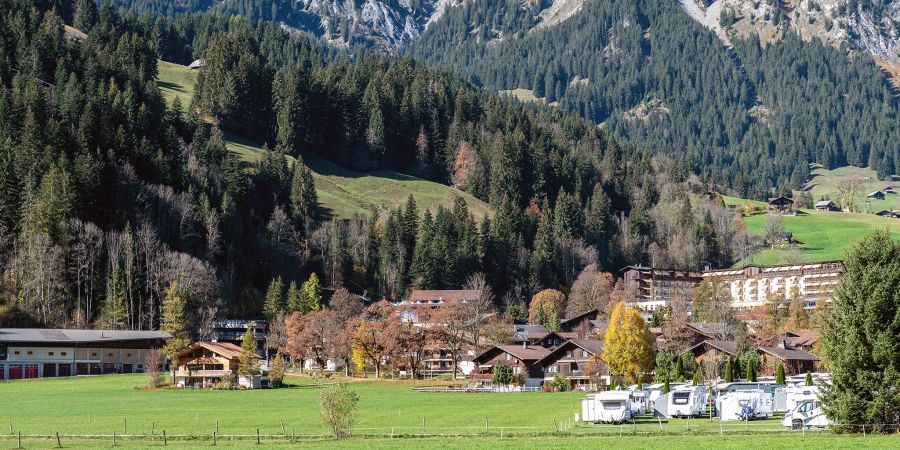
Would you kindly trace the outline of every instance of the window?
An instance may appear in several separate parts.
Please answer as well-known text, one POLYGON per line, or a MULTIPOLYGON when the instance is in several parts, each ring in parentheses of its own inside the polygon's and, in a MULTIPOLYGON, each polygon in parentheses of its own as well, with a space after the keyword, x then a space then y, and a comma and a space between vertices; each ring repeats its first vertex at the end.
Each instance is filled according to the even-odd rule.
POLYGON ((572 357, 572 351, 566 351, 566 357, 572 357))
POLYGON ((813 406, 812 402, 805 402, 801 404, 802 405, 798 408, 798 412, 805 413, 812 411, 812 406, 813 406))
POLYGON ((53 351, 49 351, 51 352, 48 352, 49 357, 50 356, 54 356, 54 352, 53 351))
POLYGON ((672 402, 676 405, 687 405, 689 401, 691 393, 689 392, 673 392, 673 398, 672 402))
POLYGON ((622 409, 622 402, 618 401, 603 401, 602 404, 604 410, 618 410, 622 409))
POLYGON ((14 355, 20 355, 20 351, 14 351, 14 355))
POLYGON ((126 353, 127 357, 131 357, 132 355, 132 353, 127 353, 127 355, 126 353))
POLYGON ((507 353, 506 355, 505 353, 505 358, 508 362, 511 358, 511 355, 507 353))
POLYGON ((60 355, 62 356, 66 356, 67 354, 67 352, 61 352, 60 355))
POLYGON ((27 355, 33 355, 33 351, 27 351, 27 355))
POLYGON ((97 353, 96 352, 92 352, 91 355, 92 357, 96 357, 97 355, 97 353))
POLYGON ((109 355, 107 356, 112 357, 113 355, 113 353, 111 352, 107 354, 109 355))

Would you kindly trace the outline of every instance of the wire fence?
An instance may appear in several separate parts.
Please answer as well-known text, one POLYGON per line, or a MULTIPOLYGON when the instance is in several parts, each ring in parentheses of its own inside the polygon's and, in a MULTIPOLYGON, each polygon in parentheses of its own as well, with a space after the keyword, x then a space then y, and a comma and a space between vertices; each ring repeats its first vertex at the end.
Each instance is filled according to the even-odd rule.
MULTIPOLYGON (((773 423, 768 421, 760 426, 751 426, 751 422, 738 423, 714 421, 710 422, 706 419, 683 420, 674 423, 658 420, 655 429, 650 421, 615 424, 591 424, 577 423, 570 419, 552 420, 552 427, 520 426, 492 426, 486 417, 484 426, 434 427, 424 423, 420 426, 368 427, 354 427, 349 434, 357 438, 457 438, 470 437, 511 438, 552 436, 557 437, 616 436, 620 437, 637 436, 718 436, 787 434, 800 435, 820 435, 836 431, 851 432, 864 436, 900 433, 900 424, 867 424, 839 425, 832 427, 793 430, 788 427, 772 427, 773 423)), ((223 442, 241 442, 247 444, 270 444, 326 440, 333 439, 329 433, 262 433, 258 430, 253 434, 221 434, 214 432, 205 434, 171 433, 162 430, 158 433, 104 434, 73 434, 56 432, 45 434, 24 434, 20 431, 13 433, 0 435, 0 440, 15 442, 17 448, 24 448, 29 444, 60 447, 81 441, 103 442, 115 445, 119 443, 141 443, 166 446, 172 443, 190 441, 213 445, 223 442)))

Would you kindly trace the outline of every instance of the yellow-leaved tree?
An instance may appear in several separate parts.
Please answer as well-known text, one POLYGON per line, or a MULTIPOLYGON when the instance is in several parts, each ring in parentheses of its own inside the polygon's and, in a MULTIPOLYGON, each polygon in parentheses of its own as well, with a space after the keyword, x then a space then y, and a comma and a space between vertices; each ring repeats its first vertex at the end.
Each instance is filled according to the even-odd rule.
POLYGON ((616 305, 605 333, 604 351, 602 357, 608 368, 611 375, 624 376, 633 383, 637 382, 640 374, 651 370, 653 362, 653 338, 644 320, 638 312, 625 306, 625 303, 620 301, 616 305))

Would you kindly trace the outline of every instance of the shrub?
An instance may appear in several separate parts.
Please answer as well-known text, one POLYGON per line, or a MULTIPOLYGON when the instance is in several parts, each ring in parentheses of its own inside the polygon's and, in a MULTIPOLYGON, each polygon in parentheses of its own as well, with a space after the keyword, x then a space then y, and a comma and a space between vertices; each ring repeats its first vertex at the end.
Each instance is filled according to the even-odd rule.
POLYGON ((551 380, 550 385, 554 392, 562 392, 570 390, 570 385, 569 381, 564 375, 558 374, 551 380))
POLYGON ((358 395, 353 391, 349 389, 345 383, 341 382, 321 392, 320 395, 320 412, 322 420, 331 429, 333 437, 337 439, 351 436, 356 413, 356 406, 358 402, 358 395))
POLYGON ((783 363, 779 362, 779 363, 776 370, 776 384, 784 385, 785 383, 785 372, 784 368, 783 363))

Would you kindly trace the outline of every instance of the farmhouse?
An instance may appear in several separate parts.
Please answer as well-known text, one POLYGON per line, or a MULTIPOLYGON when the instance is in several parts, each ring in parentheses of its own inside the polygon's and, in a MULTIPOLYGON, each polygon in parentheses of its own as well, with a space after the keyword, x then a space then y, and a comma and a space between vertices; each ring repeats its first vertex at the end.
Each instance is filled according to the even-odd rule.
POLYGON ((190 70, 198 70, 203 67, 205 66, 205 60, 201 59, 197 59, 193 61, 188 65, 188 66, 190 70))
MULTIPOLYGON (((178 353, 175 357, 174 374, 174 385, 182 387, 210 387, 227 379, 233 379, 243 387, 256 388, 261 386, 262 376, 256 375, 249 379, 244 377, 238 377, 239 359, 242 348, 230 343, 204 342, 198 342, 178 353)), ((258 359, 258 355, 252 355, 258 359)))
POLYGON ((674 300, 681 300, 689 302, 692 298, 694 289, 702 280, 700 272, 671 269, 663 269, 638 266, 627 266, 620 271, 623 276, 626 292, 630 292, 636 300, 628 305, 641 311, 646 318, 650 317, 655 309, 667 306, 674 300))
POLYGON ((815 209, 819 211, 823 211, 827 212, 834 211, 839 211, 840 209, 834 201, 828 200, 823 200, 815 203, 815 209))
POLYGON ((22 329, 6 328, 0 330, 0 379, 13 379, 143 372, 144 353, 162 347, 171 334, 155 331, 52 329, 22 329))
POLYGON ((878 216, 890 218, 900 218, 900 211, 888 210, 882 210, 875 214, 878 216))
POLYGON ((728 357, 735 358, 739 353, 735 341, 717 340, 709 339, 699 343, 688 350, 692 353, 697 362, 710 361, 721 361, 728 357))
POLYGON ((793 200, 783 196, 772 198, 768 198, 768 210, 769 214, 782 215, 793 214, 793 200))
POLYGON ((774 374, 778 363, 781 362, 784 367, 786 375, 795 375, 815 371, 815 363, 819 360, 813 355, 801 350, 778 347, 758 347, 757 351, 760 356, 761 367, 763 368, 763 374, 774 374))
POLYGON ((501 345, 492 347, 475 357, 473 361, 475 368, 470 374, 470 378, 478 380, 490 380, 494 366, 499 364, 511 367, 514 375, 525 379, 525 385, 536 387, 540 385, 544 378, 543 367, 536 363, 549 354, 551 350, 538 346, 501 345))
POLYGON ((843 264, 837 261, 796 265, 764 266, 748 266, 742 269, 728 269, 710 270, 703 273, 704 282, 716 280, 725 284, 730 292, 732 299, 732 307, 739 309, 749 309, 765 305, 772 295, 779 295, 788 300, 795 291, 805 302, 806 308, 811 309, 820 301, 828 301, 843 276, 843 264))
MULTIPOLYGON (((545 380, 550 380, 559 375, 564 376, 569 382, 572 388, 588 389, 592 382, 584 370, 590 357, 603 355, 603 342, 599 340, 573 339, 564 343, 536 363, 543 368, 545 380)), ((609 385, 609 373, 606 369, 603 374, 604 384, 609 385)))
POLYGON ((868 194, 867 194, 866 198, 870 199, 883 200, 885 199, 885 195, 884 192, 880 191, 875 191, 868 194))

